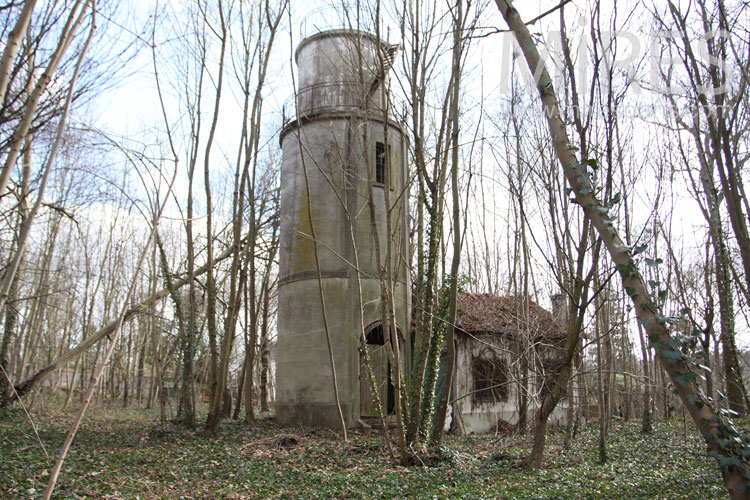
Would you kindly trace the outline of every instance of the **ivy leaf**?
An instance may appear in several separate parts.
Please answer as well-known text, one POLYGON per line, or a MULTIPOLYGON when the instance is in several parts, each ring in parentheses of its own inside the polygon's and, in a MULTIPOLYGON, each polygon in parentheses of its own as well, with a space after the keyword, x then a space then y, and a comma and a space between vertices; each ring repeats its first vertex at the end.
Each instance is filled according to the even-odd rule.
MULTIPOLYGON (((681 361, 683 358, 683 354, 678 351, 664 349, 660 354, 662 357, 668 361, 670 365, 674 365, 677 361, 681 361)), ((676 380, 685 374, 677 374, 674 376, 675 380, 676 380)), ((684 386, 688 384, 680 384, 684 386)))
POLYGON ((720 454, 716 457, 721 467, 725 467, 729 468, 740 467, 741 465, 741 461, 739 457, 733 456, 728 456, 730 457, 724 456, 720 454))
POLYGON ((689 372, 687 373, 679 373, 674 375, 674 379, 681 387, 685 387, 691 383, 694 383, 696 378, 694 373, 689 372))
POLYGON ((665 344, 669 345, 672 349, 676 351, 680 349, 682 347, 682 343, 679 339, 670 337, 669 339, 665 341, 665 344))
POLYGON ((592 211, 601 213, 605 215, 609 214, 608 213, 607 209, 598 205, 590 204, 589 205, 585 205, 584 208, 585 209, 592 211))
POLYGON ((636 246, 633 250, 633 256, 639 255, 640 254, 646 251, 648 247, 644 244, 645 245, 636 246))
POLYGON ((618 271, 624 279, 627 279, 631 274, 632 267, 630 264, 624 265, 626 264, 618 264, 616 267, 618 271))

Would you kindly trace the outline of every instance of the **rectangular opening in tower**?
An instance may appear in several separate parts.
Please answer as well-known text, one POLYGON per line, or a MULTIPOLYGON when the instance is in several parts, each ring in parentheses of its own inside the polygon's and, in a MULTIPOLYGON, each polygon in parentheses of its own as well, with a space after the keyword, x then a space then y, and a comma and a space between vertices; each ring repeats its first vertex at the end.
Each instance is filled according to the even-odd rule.
POLYGON ((390 156, 390 144, 388 147, 388 154, 386 154, 386 147, 384 143, 380 142, 376 142, 375 169, 375 182, 379 184, 385 184, 386 174, 388 166, 388 159, 390 156))

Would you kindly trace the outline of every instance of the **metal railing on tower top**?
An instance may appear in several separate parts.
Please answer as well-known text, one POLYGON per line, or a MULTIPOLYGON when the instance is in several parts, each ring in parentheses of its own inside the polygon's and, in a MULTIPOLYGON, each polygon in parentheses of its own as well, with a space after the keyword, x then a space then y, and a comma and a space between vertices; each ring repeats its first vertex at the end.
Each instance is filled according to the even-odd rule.
POLYGON ((337 82, 325 82, 311 85, 301 89, 294 95, 289 97, 282 106, 282 128, 298 118, 309 118, 327 113, 367 113, 375 117, 382 117, 387 109, 388 115, 393 119, 395 114, 399 116, 395 118, 398 122, 405 114, 406 109, 403 101, 389 96, 387 106, 383 106, 383 101, 381 93, 377 92, 370 98, 366 89, 360 82, 341 81, 337 82))
MULTIPOLYGON (((376 26, 371 13, 363 13, 358 19, 355 12, 336 6, 322 6, 308 12, 299 20, 299 38, 298 42, 308 37, 324 31, 339 29, 345 29, 362 31, 376 34, 376 26)), ((381 39, 388 44, 391 33, 395 36, 398 32, 398 25, 382 17, 378 20, 380 27, 381 39)))

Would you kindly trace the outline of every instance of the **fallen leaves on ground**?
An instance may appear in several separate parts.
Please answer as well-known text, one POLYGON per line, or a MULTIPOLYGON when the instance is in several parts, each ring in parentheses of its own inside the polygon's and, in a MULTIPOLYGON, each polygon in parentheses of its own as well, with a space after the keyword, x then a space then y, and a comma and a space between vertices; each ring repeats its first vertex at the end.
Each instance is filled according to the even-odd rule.
MULTIPOLYGON (((352 435, 350 443, 342 443, 329 431, 283 427, 267 417, 249 425, 230 420, 223 423, 215 438, 171 424, 160 425, 152 412, 131 410, 90 412, 79 432, 61 474, 54 499, 112 498, 299 499, 440 498, 577 499, 581 498, 696 499, 727 498, 715 463, 704 454, 700 439, 680 422, 659 422, 655 434, 646 437, 638 432, 639 422, 613 422, 608 443, 609 464, 597 464, 597 427, 584 427, 569 450, 562 449, 560 435, 551 434, 544 468, 529 470, 517 467, 530 448, 529 435, 446 436, 444 446, 421 458, 421 464, 405 467, 390 458, 381 436, 352 435)), ((40 435, 51 457, 46 459, 25 416, 11 411, 0 423, 0 498, 21 499, 41 497, 72 417, 70 412, 34 416, 40 435)))

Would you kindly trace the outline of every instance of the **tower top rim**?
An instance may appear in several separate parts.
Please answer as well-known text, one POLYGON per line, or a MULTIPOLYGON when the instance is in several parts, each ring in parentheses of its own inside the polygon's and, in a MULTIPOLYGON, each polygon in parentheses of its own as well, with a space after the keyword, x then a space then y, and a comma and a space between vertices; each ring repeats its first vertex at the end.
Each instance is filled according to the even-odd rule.
MULTIPOLYGON (((378 37, 374 34, 370 32, 353 28, 337 28, 333 29, 329 29, 317 32, 304 38, 298 45, 295 51, 294 59, 296 64, 298 65, 298 57, 300 52, 305 46, 314 41, 327 38, 340 37, 353 39, 360 37, 368 40, 376 44, 378 41, 378 37)), ((388 47, 390 44, 381 38, 379 41, 382 47, 388 47)))

